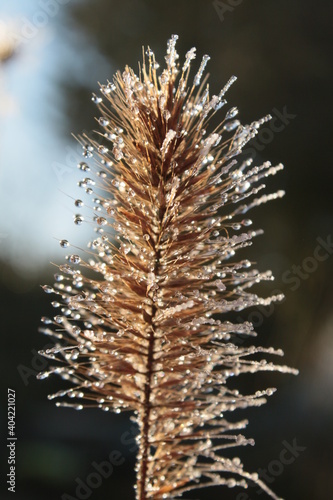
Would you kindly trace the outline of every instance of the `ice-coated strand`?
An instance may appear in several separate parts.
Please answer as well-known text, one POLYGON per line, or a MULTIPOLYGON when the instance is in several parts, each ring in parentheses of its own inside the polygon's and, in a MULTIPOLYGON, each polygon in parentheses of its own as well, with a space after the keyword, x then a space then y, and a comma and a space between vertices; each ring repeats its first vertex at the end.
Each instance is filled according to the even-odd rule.
POLYGON ((237 107, 230 108, 216 130, 209 132, 209 117, 226 104, 224 95, 236 77, 229 80, 218 96, 209 97, 209 89, 202 77, 209 57, 205 55, 191 80, 189 73, 197 52, 194 48, 187 52, 184 64, 179 66, 175 34, 168 42, 165 70, 159 71, 152 49, 147 50, 139 76, 127 67, 101 88, 101 97, 93 94, 93 101, 98 105, 100 130, 94 137, 80 136, 84 159, 78 166, 85 176, 79 184, 85 193, 73 203, 77 209, 86 206, 92 210, 73 215, 75 224, 91 224, 97 233, 84 253, 67 240, 60 240, 60 246, 68 251, 67 262, 58 267, 53 288, 45 284, 44 291, 54 296, 55 317, 42 319, 44 333, 53 337, 55 345, 42 353, 53 363, 39 378, 55 374, 72 383, 71 387, 50 396, 58 406, 95 407, 118 413, 129 409, 139 427, 136 494, 137 500, 179 498, 189 490, 215 485, 247 487, 249 482, 255 482, 275 499, 274 493, 254 474, 247 473, 238 457, 231 459, 223 457, 224 448, 254 444, 240 433, 248 421, 228 422, 228 413, 240 408, 263 405, 275 388, 244 395, 228 386, 228 379, 243 373, 263 371, 297 372, 285 366, 260 358, 257 354, 281 356, 283 351, 250 345, 248 340, 256 335, 250 322, 231 323, 222 314, 283 299, 281 295, 262 299, 251 289, 263 280, 272 280, 271 272, 258 272, 248 260, 235 260, 237 251, 249 245, 260 231, 250 229, 252 221, 243 215, 251 208, 283 195, 283 191, 256 196, 265 187, 262 181, 282 168, 268 163, 253 167, 251 160, 237 160, 242 149, 269 117, 244 126, 236 119, 237 107))

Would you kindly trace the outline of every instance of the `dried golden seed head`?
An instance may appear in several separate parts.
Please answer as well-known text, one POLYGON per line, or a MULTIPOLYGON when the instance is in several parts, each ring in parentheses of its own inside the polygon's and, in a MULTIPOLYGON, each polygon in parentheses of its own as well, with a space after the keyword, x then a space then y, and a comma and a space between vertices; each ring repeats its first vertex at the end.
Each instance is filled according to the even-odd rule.
MULTIPOLYGON (((273 279, 271 273, 257 271, 248 260, 235 260, 237 251, 248 246, 260 231, 249 229, 252 221, 245 215, 251 208, 284 195, 282 191, 272 194, 258 194, 264 187, 261 180, 282 170, 282 165, 273 166, 268 162, 255 167, 249 159, 237 159, 243 148, 269 116, 245 126, 236 118, 238 111, 234 106, 225 112, 218 127, 211 131, 210 117, 226 105, 225 94, 236 78, 231 78, 218 95, 210 97, 208 84, 203 76, 209 57, 205 55, 193 75, 189 75, 197 50, 190 49, 180 67, 176 48, 177 35, 173 35, 168 43, 165 69, 161 69, 151 48, 146 51, 139 76, 129 66, 101 87, 101 96, 92 95, 99 110, 99 131, 92 137, 80 136, 85 160, 78 165, 84 176, 80 184, 85 193, 75 207, 94 206, 90 215, 74 214, 75 224, 91 223, 97 234, 83 254, 72 248, 65 264, 60 266, 54 287, 44 287, 45 292, 57 295, 55 318, 43 318, 45 333, 56 338, 56 346, 43 354, 55 362, 39 378, 55 373, 72 383, 72 387, 49 396, 60 405, 81 409, 86 406, 117 412, 132 410, 139 426, 136 494, 138 500, 180 497, 185 491, 208 485, 246 486, 248 480, 255 482, 275 498, 274 494, 255 475, 245 472, 237 456, 233 460, 223 457, 223 448, 253 443, 238 432, 246 426, 246 421, 230 422, 225 417, 235 409, 262 405, 274 389, 243 395, 227 386, 229 377, 261 371, 296 372, 290 368, 252 357, 259 353, 282 355, 280 350, 250 346, 244 339, 255 335, 251 322, 233 324, 226 320, 226 313, 281 300, 281 295, 261 299, 251 288, 261 281, 273 279)), ((63 249, 71 245, 67 240, 60 240, 63 249)))

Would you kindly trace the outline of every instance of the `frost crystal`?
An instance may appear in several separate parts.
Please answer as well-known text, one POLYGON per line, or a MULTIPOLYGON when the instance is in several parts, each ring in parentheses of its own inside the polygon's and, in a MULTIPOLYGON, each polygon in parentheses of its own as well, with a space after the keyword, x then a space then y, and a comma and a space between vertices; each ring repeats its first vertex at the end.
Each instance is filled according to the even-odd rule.
MULTIPOLYGON (((139 77, 128 67, 100 89, 104 99, 92 96, 100 112, 99 123, 101 130, 94 139, 82 136, 83 155, 90 163, 81 162, 78 168, 91 173, 79 183, 90 197, 87 203, 77 199, 74 206, 93 205, 92 218, 76 214, 73 222, 94 224, 96 232, 87 252, 70 251, 67 264, 59 266, 54 287, 44 286, 44 292, 58 296, 53 304, 58 310, 53 319, 43 317, 43 332, 56 338, 56 346, 42 353, 54 363, 39 379, 55 373, 71 383, 71 387, 50 396, 58 405, 80 409, 86 406, 117 412, 131 410, 139 427, 136 494, 138 500, 179 498, 188 490, 215 485, 244 486, 253 481, 273 497, 277 498, 256 475, 245 472, 239 458, 230 459, 223 456, 223 448, 254 444, 240 433, 248 421, 228 421, 228 411, 262 405, 273 392, 273 388, 245 395, 229 387, 228 379, 244 373, 263 371, 297 372, 291 369, 259 358, 261 354, 282 356, 282 351, 248 345, 255 334, 251 322, 233 323, 226 320, 226 313, 281 300, 281 295, 262 299, 251 289, 261 281, 272 279, 271 273, 257 271, 248 260, 236 261, 235 254, 252 243, 253 238, 262 231, 248 229, 253 221, 243 216, 249 209, 282 196, 284 192, 255 196, 265 187, 261 180, 280 171, 283 165, 272 166, 269 162, 254 167, 251 160, 235 159, 269 116, 245 126, 235 119, 237 108, 231 108, 217 129, 208 133, 209 117, 226 103, 224 95, 236 77, 231 78, 218 95, 210 98, 208 86, 200 83, 209 56, 204 56, 191 85, 189 74, 196 50, 187 52, 183 66, 179 71, 176 34, 168 42, 165 69, 159 72, 153 51, 148 49, 139 77)), ((61 248, 74 247, 66 240, 60 240, 61 248)))

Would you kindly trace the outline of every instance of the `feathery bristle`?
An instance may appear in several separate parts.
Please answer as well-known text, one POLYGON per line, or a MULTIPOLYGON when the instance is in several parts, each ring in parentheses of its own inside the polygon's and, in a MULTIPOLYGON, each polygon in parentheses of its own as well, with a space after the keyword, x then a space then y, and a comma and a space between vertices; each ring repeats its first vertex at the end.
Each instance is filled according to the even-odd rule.
MULTIPOLYGON (((239 345, 238 336, 256 336, 251 323, 234 324, 223 320, 223 313, 242 310, 251 306, 266 305, 281 299, 281 295, 263 299, 250 290, 258 282, 272 279, 271 272, 257 272, 248 260, 234 261, 235 252, 251 244, 258 232, 249 228, 252 222, 242 216, 251 208, 283 195, 282 191, 253 198, 265 187, 261 180, 282 170, 282 165, 274 166, 267 162, 255 167, 250 159, 239 162, 236 158, 269 116, 245 126, 235 119, 237 108, 230 108, 216 130, 208 132, 210 117, 225 104, 224 95, 236 78, 232 77, 218 95, 209 97, 209 89, 202 76, 209 57, 205 55, 191 82, 190 72, 192 61, 196 56, 194 48, 187 52, 183 66, 179 69, 176 45, 177 35, 173 35, 168 44, 165 69, 161 73, 152 49, 147 50, 139 77, 128 67, 116 74, 113 81, 101 86, 102 97, 92 96, 100 111, 99 123, 101 130, 95 138, 81 137, 84 157, 90 160, 78 166, 88 174, 80 184, 94 201, 94 214, 91 220, 97 234, 86 253, 68 255, 68 263, 60 266, 54 287, 43 287, 46 292, 58 295, 61 312, 52 319, 44 318, 47 333, 58 339, 55 347, 44 352, 45 356, 60 363, 41 374, 40 379, 54 372, 73 384, 72 388, 60 391, 49 398, 65 399, 59 406, 71 406, 78 409, 88 406, 118 413, 124 410, 133 411, 139 427, 136 494, 138 500, 178 498, 186 491, 212 485, 245 486, 252 480, 273 497, 277 498, 256 475, 245 472, 239 458, 224 458, 222 449, 254 443, 238 433, 247 425, 247 421, 229 422, 224 415, 239 408, 262 405, 275 389, 244 395, 227 387, 228 378, 247 372, 274 371, 297 373, 292 369, 252 357, 256 353, 283 355, 281 350, 239 345)), ((87 222, 78 213, 73 221, 77 224, 87 222)), ((61 247, 70 248, 70 242, 60 240, 61 247)), ((76 199, 75 206, 80 207, 84 202, 76 199)))

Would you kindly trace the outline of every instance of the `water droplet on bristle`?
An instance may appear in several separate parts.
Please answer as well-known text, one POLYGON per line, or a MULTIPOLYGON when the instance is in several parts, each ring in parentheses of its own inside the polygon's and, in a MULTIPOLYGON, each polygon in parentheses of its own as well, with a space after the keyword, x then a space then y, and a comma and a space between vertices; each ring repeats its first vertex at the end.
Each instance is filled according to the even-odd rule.
POLYGON ((90 171, 90 168, 87 163, 83 162, 79 162, 81 163, 78 163, 77 167, 81 170, 86 171, 90 171))
POLYGON ((97 224, 100 225, 105 225, 107 224, 107 220, 103 217, 98 217, 96 220, 97 224))
POLYGON ((81 333, 81 329, 76 325, 73 325, 72 329, 72 333, 75 335, 79 335, 81 333))
POLYGON ((81 259, 79 256, 79 255, 74 254, 69 257, 69 260, 71 263, 78 264, 80 263, 81 259))
POLYGON ((233 120, 233 121, 226 123, 223 128, 226 131, 232 131, 237 128, 240 124, 240 121, 238 120, 233 120))
POLYGON ((235 190, 238 192, 242 193, 247 191, 251 186, 250 182, 247 181, 243 183, 238 185, 235 190))
POLYGON ((108 152, 109 151, 107 147, 102 145, 98 147, 98 151, 100 154, 104 154, 108 152))
POLYGON ((74 223, 77 225, 81 225, 84 220, 84 218, 80 215, 76 215, 74 218, 74 223))
POLYGON ((41 320, 42 323, 47 324, 51 324, 52 322, 52 320, 46 317, 42 317, 41 320))
POLYGON ((226 120, 234 118, 238 113, 238 108, 236 107, 234 107, 230 109, 227 113, 225 118, 226 120))
POLYGON ((103 127, 107 127, 109 125, 109 121, 108 119, 104 117, 100 117, 98 121, 101 126, 103 127))
POLYGON ((97 96, 94 92, 92 95, 92 101, 96 104, 98 104, 102 102, 102 98, 99 96, 97 96))
POLYGON ((229 446, 254 444, 238 432, 246 427, 248 421, 224 417, 225 413, 262 405, 275 390, 270 388, 245 395, 226 383, 229 378, 260 371, 298 372, 264 357, 283 354, 282 350, 254 345, 242 339, 256 337, 255 324, 242 312, 248 308, 266 307, 284 298, 282 293, 257 295, 256 284, 273 280, 271 271, 260 272, 253 261, 243 260, 242 253, 262 231, 251 229, 246 213, 253 208, 283 195, 282 191, 257 196, 266 178, 274 175, 283 167, 269 162, 251 164, 246 146, 269 116, 243 126, 238 119, 238 108, 227 105, 224 95, 236 78, 230 78, 218 95, 212 95, 204 73, 210 56, 206 55, 191 69, 196 49, 188 50, 182 67, 176 48, 177 34, 168 39, 165 69, 159 70, 154 53, 148 46, 138 73, 127 66, 91 96, 97 106, 96 131, 79 135, 80 150, 75 163, 81 171, 75 180, 79 187, 69 199, 75 225, 85 224, 72 232, 91 230, 87 251, 81 249, 84 244, 55 239, 65 251, 65 262, 55 266, 53 286, 41 286, 45 292, 54 294, 50 299, 52 312, 41 318, 40 331, 54 341, 40 353, 52 363, 38 378, 56 374, 65 380, 65 388, 49 396, 59 406, 80 410, 85 406, 117 413, 132 411, 131 421, 137 422, 136 441, 142 453, 142 428, 149 423, 147 463, 157 474, 147 479, 146 496, 168 499, 189 491, 203 479, 202 485, 250 486, 251 481, 262 487, 258 474, 246 473, 239 458, 224 453, 225 442, 229 446), (218 123, 210 124, 210 116, 225 105, 218 123), (178 437, 186 453, 176 455, 178 437), (150 401, 146 402, 147 383, 150 388, 150 401), (239 159, 229 160, 244 152, 239 159))

